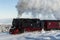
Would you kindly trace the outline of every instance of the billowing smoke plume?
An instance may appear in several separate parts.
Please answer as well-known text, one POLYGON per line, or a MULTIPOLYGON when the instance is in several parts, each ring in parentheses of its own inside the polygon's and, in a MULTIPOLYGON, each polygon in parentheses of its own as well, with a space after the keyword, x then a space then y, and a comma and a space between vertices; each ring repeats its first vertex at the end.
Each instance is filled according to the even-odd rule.
POLYGON ((18 16, 20 16, 25 12, 27 12, 28 15, 28 12, 32 12, 32 14, 35 18, 35 16, 40 14, 47 15, 48 15, 49 18, 51 15, 52 14, 58 19, 60 20, 60 0, 19 0, 16 7, 17 7, 18 12, 18 16))

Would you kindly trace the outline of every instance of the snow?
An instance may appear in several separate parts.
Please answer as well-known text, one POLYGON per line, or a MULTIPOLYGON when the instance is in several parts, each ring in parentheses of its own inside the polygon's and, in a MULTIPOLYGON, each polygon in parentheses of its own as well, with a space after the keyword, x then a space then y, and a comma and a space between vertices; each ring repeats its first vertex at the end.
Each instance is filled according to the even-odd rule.
POLYGON ((7 32, 1 33, 0 34, 0 40, 60 40, 60 30, 54 30, 56 31, 52 30, 54 31, 47 31, 43 32, 45 31, 40 32, 40 31, 31 32, 27 32, 20 34, 12 35, 7 32))
MULTIPOLYGON (((31 4, 28 6, 30 8, 30 7, 33 7, 34 8, 34 7, 37 8, 37 10, 39 10, 39 7, 40 9, 42 8, 42 10, 40 10, 41 13, 36 15, 36 13, 34 13, 35 12, 35 9, 34 12, 31 14, 29 11, 29 15, 28 12, 27 13, 22 14, 23 16, 20 15, 22 18, 32 18, 32 14, 35 14, 36 17, 35 18, 38 18, 39 17, 41 20, 47 20, 48 19, 48 20, 51 20, 52 19, 52 20, 55 20, 55 17, 57 18, 60 19, 60 11, 59 10, 60 10, 60 0, 55 0, 55 1, 53 1, 51 0, 51 1, 49 0, 47 1, 46 0, 44 1, 44 0, 38 0, 35 6, 33 5, 36 2, 36 0, 32 1, 33 4, 31 4), (40 5, 37 5, 37 4, 40 4, 40 2, 41 2, 41 5, 42 5, 41 8, 40 8, 40 5), (42 4, 42 2, 44 3, 42 4), (39 2, 39 1, 41 1, 39 2), (47 4, 45 5, 45 4, 47 4), (50 11, 50 10, 52 10, 50 11), (57 13, 59 13, 57 14, 57 13), (55 14, 53 15, 53 14, 55 14), (54 17, 54 16, 56 16, 54 17), (34 2, 34 3, 33 3, 34 2), (46 3, 45 2, 46 2, 46 3), (57 16, 58 15, 58 16, 57 16)), ((54 31, 54 30, 51 30, 51 31, 44 31, 43 29, 42 31, 35 31, 35 32, 25 32, 21 34, 11 35, 11 34, 9 34, 9 32, 0 32, 0 40, 60 40, 60 30, 56 30, 54 31)), ((20 10, 20 12, 21 12, 20 8, 18 7, 18 10, 20 10)), ((23 6, 25 8, 26 5, 23 6)), ((25 10, 22 10, 25 11, 25 10)), ((32 10, 31 10, 32 11, 32 10)))

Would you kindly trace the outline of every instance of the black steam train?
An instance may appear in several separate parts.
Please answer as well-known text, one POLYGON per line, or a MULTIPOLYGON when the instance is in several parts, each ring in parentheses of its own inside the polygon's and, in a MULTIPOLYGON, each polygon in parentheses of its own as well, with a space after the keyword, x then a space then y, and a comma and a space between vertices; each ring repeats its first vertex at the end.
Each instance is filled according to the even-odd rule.
POLYGON ((22 33, 26 31, 28 32, 35 31, 41 31, 43 28, 45 31, 56 30, 60 30, 60 20, 46 20, 34 19, 26 19, 20 18, 22 19, 13 19, 12 26, 9 32, 11 34, 17 34, 22 33))

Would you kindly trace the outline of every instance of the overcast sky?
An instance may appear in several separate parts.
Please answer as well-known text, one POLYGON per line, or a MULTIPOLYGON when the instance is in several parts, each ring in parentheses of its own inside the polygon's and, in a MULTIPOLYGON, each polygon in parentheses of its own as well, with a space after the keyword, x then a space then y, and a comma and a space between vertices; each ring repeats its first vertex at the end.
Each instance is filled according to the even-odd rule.
POLYGON ((15 7, 16 5, 18 0, 0 0, 0 19, 9 18, 15 18, 17 15, 17 9, 15 7))

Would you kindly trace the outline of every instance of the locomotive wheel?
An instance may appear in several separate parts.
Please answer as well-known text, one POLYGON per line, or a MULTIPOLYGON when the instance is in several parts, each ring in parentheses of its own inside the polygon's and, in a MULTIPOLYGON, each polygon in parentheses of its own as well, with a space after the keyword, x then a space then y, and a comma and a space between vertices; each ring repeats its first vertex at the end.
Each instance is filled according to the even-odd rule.
POLYGON ((14 29, 10 29, 10 32, 8 33, 13 34, 17 34, 24 33, 24 30, 14 29))
POLYGON ((24 33, 24 29, 20 28, 19 31, 19 33, 24 33))
POLYGON ((11 34, 17 34, 24 33, 24 29, 20 28, 11 28, 9 32, 11 34))
POLYGON ((43 29, 46 31, 50 31, 52 29, 43 29))

